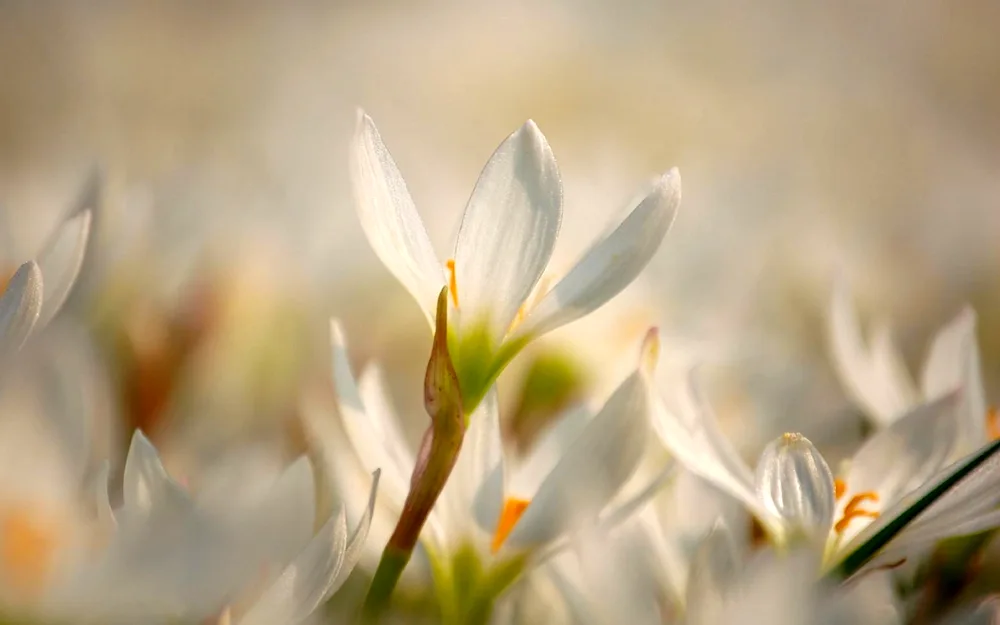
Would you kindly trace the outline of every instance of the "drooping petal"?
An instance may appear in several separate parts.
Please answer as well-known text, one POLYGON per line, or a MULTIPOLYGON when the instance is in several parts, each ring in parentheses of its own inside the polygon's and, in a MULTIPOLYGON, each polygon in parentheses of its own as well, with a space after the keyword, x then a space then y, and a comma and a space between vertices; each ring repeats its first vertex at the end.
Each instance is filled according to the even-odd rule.
POLYGON ((759 460, 755 480, 757 496, 768 511, 782 520, 787 535, 800 533, 811 539, 826 539, 833 524, 835 503, 833 476, 825 460, 809 440, 798 434, 784 434, 766 447, 759 460))
POLYGON ((554 156, 545 138, 535 124, 529 121, 505 140, 496 150, 482 172, 465 210, 456 243, 454 273, 462 324, 484 324, 497 345, 510 326, 517 312, 540 278, 552 254, 562 218, 562 186, 554 156))
POLYGON ((336 514, 332 515, 305 549, 281 574, 240 621, 240 625, 298 625, 311 615, 322 603, 329 587, 337 577, 344 559, 347 536, 346 516, 342 507, 336 514))
POLYGON ((754 492, 752 472, 722 432, 712 409, 703 396, 696 373, 693 369, 682 384, 678 386, 669 407, 660 397, 654 401, 654 428, 664 446, 690 471, 698 475, 740 501, 759 516, 767 518, 754 492))
POLYGON ((350 154, 350 167, 353 192, 361 225, 375 253, 390 271, 414 297, 432 323, 438 292, 445 283, 443 266, 436 255, 402 177, 397 167, 370 117, 360 111, 350 154))
POLYGON ((39 325, 45 325, 54 317, 68 297, 82 266, 91 228, 92 214, 89 209, 85 209, 62 222, 36 260, 44 277, 44 299, 39 318, 39 325))
POLYGON ((590 520, 594 520, 635 471, 645 448, 649 433, 651 393, 646 373, 640 370, 630 375, 611 396, 601 410, 587 425, 542 484, 507 540, 508 545, 515 548, 528 548, 542 545, 590 520))
POLYGON ((330 585, 325 594, 324 601, 334 594, 344 583, 362 556, 365 542, 368 536, 373 516, 380 477, 380 471, 375 471, 372 476, 372 483, 366 509, 357 524, 354 531, 347 542, 342 563, 339 572, 330 585))
POLYGON ((8 283, 6 289, 0 297, 0 349, 4 350, 17 349, 25 342, 38 319, 42 307, 43 289, 43 278, 39 267, 31 260, 20 266, 8 283))
MULTIPOLYGON (((864 342, 854 305, 846 284, 838 283, 834 290, 829 320, 830 343, 836 372, 849 395, 867 412, 868 416, 882 426, 888 425, 909 407, 898 402, 906 396, 906 391, 889 387, 893 380, 880 375, 864 342)), ((895 357, 888 354, 887 347, 883 344, 883 369, 899 373, 894 365, 889 365, 895 357)))
POLYGON ((382 468, 382 488, 381 499, 401 509, 408 493, 410 476, 414 465, 405 466, 391 452, 386 433, 381 431, 377 423, 383 423, 392 417, 373 419, 363 402, 351 370, 343 331, 338 321, 331 319, 331 337, 333 356, 333 376, 344 430, 365 470, 370 473, 382 468))
POLYGON ((518 335, 537 336, 573 321, 599 308, 629 285, 647 265, 658 248, 674 219, 681 200, 681 183, 679 171, 675 167, 658 179, 650 191, 613 232, 590 249, 560 282, 547 293, 518 329, 518 335))
POLYGON ((898 419, 887 428, 874 434, 853 456, 846 479, 847 494, 866 492, 876 493, 882 504, 893 502, 900 496, 920 486, 940 470, 949 459, 958 430, 954 413, 959 401, 959 393, 954 391, 936 400, 919 406, 898 419))
POLYGON ((933 342, 923 370, 922 388, 926 398, 934 398, 959 388, 963 389, 963 399, 959 411, 961 454, 968 453, 988 440, 986 432, 986 404, 981 376, 978 344, 976 338, 976 314, 972 308, 966 307, 952 321, 939 331, 933 342))
POLYGON ((687 583, 685 603, 686 607, 685 622, 691 625, 710 625, 717 623, 727 594, 742 570, 742 563, 731 535, 726 525, 718 522, 699 545, 690 564, 687 583))

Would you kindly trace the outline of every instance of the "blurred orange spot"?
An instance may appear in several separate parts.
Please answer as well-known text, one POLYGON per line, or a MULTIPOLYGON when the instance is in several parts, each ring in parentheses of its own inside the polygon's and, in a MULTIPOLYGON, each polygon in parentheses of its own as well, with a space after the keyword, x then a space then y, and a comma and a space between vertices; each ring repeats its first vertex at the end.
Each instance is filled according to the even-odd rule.
POLYGON ((987 431, 990 440, 995 440, 1000 439, 1000 411, 995 407, 991 406, 987 411, 986 419, 987 431))
POLYGON ((835 531, 838 533, 843 533, 853 519, 861 517, 876 518, 879 516, 879 512, 860 509, 860 506, 866 501, 878 502, 879 498, 876 492, 865 492, 855 496, 849 501, 844 510, 843 517, 835 524, 835 531))
POLYGON ((449 292, 451 296, 453 305, 457 308, 459 305, 458 298, 457 283, 455 267, 455 259, 448 259, 446 262, 446 266, 449 273, 449 292))
POLYGON ((836 500, 840 500, 846 492, 846 483, 838 478, 834 480, 835 498, 836 500))
POLYGON ((491 551, 494 553, 498 552, 530 503, 531 501, 514 498, 508 498, 505 502, 499 518, 496 530, 491 545, 491 551))
POLYGON ((57 534, 53 523, 49 522, 34 511, 24 508, 5 511, 0 518, 0 564, 7 582, 20 592, 26 594, 37 594, 42 590, 50 575, 54 561, 54 555, 57 544, 57 534))

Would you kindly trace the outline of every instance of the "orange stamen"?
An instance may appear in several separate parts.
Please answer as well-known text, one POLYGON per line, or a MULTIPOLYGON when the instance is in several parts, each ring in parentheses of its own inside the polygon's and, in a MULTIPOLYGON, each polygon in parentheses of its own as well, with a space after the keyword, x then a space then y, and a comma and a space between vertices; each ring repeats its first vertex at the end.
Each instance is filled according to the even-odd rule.
POLYGON ((1000 410, 991 406, 987 412, 986 418, 987 432, 990 440, 995 440, 1000 439, 1000 410))
POLYGON ((834 480, 835 499, 839 501, 842 498, 846 491, 846 483, 838 478, 834 480))
POLYGON ((865 492, 854 496, 845 507, 843 516, 836 524, 834 528, 838 534, 843 533, 854 518, 865 517, 874 519, 879 516, 880 512, 860 509, 860 506, 866 501, 878 502, 879 498, 876 492, 865 492))
POLYGON ((531 501, 514 498, 508 498, 505 502, 499 518, 498 522, 491 545, 491 549, 492 553, 497 553, 529 505, 531 501))
POLYGON ((34 512, 28 509, 7 511, 0 519, 0 567, 8 583, 23 594, 34 594, 42 590, 52 569, 57 541, 57 535, 53 526, 34 512))
POLYGON ((459 305, 458 298, 457 283, 455 267, 455 259, 448 259, 446 262, 446 267, 449 273, 449 292, 451 296, 453 305, 457 308, 459 305))

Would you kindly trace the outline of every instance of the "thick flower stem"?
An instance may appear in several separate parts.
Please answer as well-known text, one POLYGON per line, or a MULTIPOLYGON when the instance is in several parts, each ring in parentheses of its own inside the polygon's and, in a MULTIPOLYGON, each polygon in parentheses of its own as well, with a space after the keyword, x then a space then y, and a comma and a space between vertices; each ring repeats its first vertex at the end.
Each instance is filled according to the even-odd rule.
POLYGON ((363 609, 364 621, 371 623, 376 622, 387 606, 397 583, 412 555, 421 531, 457 460, 465 432, 465 422, 458 379, 449 354, 447 342, 447 289, 442 289, 438 299, 435 338, 425 377, 425 407, 431 418, 431 424, 424 437, 411 480, 411 486, 398 523, 386 546, 367 595, 363 609))

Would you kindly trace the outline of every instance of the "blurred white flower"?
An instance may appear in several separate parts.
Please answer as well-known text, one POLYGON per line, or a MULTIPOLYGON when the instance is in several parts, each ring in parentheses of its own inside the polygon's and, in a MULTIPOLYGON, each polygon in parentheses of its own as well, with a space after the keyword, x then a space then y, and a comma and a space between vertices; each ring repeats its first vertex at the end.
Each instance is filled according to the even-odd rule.
POLYGON ((918 501, 959 476, 965 478, 905 527, 867 567, 890 563, 906 557, 910 550, 950 536, 970 534, 1000 525, 1000 491, 1000 460, 991 457, 971 475, 964 477, 968 461, 982 462, 986 449, 970 459, 947 465, 959 430, 953 414, 960 395, 956 392, 917 407, 866 441, 854 456, 844 480, 835 480, 827 462, 807 439, 798 434, 786 434, 769 444, 760 457, 755 474, 733 450, 720 428, 692 373, 674 394, 655 404, 654 426, 664 444, 682 464, 742 502, 780 546, 805 539, 824 552, 824 568, 832 569, 864 547, 866 542, 893 525, 918 501))
POLYGON ((165 623, 175 619, 202 620, 219 617, 233 623, 293 625, 303 622, 341 586, 356 563, 367 534, 379 473, 374 474, 365 512, 355 530, 348 532, 344 506, 327 516, 317 515, 316 487, 310 462, 303 456, 283 470, 269 456, 247 452, 222 458, 200 481, 201 487, 192 493, 166 473, 156 450, 140 432, 135 432, 126 462, 121 507, 112 511, 106 486, 96 490, 98 516, 104 528, 106 547, 91 560, 78 566, 55 592, 52 601, 58 614, 84 615, 111 623, 165 623))
POLYGON ((436 255, 402 177, 371 119, 361 112, 351 152, 352 181, 360 222, 377 256, 420 304, 432 324, 437 297, 443 285, 449 288, 451 306, 449 348, 459 379, 467 414, 478 405, 508 361, 531 340, 596 310, 632 282, 653 256, 671 224, 680 201, 680 175, 674 168, 662 176, 616 229, 594 245, 560 282, 549 288, 543 274, 549 262, 562 220, 562 185, 552 150, 535 124, 529 121, 500 145, 483 170, 464 212, 453 257, 442 264, 436 255))
POLYGON ((956 456, 966 455, 1000 434, 1000 415, 986 407, 976 335, 976 314, 968 306, 936 334, 925 361, 919 391, 907 370, 887 324, 881 323, 873 329, 870 347, 865 345, 856 312, 845 284, 840 284, 835 291, 829 317, 829 329, 835 369, 850 397, 864 409, 868 417, 883 428, 910 412, 918 403, 931 401, 957 389, 962 390, 956 456))
MULTIPOLYGON (((592 418, 576 420, 565 428, 557 427, 523 465, 515 466, 503 453, 496 391, 492 388, 471 418, 456 465, 421 534, 421 544, 437 584, 456 587, 447 593, 458 593, 464 583, 474 587, 480 573, 482 584, 499 593, 526 568, 541 559, 565 537, 602 513, 611 501, 638 466, 650 434, 650 366, 655 360, 656 339, 653 333, 644 345, 641 362, 592 418)), ((333 370, 342 426, 355 455, 351 460, 343 453, 329 454, 335 479, 351 481, 358 475, 357 465, 383 468, 383 485, 375 517, 390 520, 382 526, 384 535, 367 543, 368 561, 376 560, 402 510, 416 461, 414 451, 406 444, 377 367, 365 370, 357 384, 352 374, 341 329, 332 322, 333 370)), ((305 421, 322 445, 332 449, 336 443, 330 419, 307 409, 305 421)), ((344 490, 357 490, 348 483, 344 490)))

